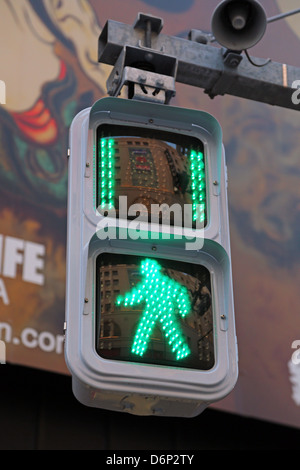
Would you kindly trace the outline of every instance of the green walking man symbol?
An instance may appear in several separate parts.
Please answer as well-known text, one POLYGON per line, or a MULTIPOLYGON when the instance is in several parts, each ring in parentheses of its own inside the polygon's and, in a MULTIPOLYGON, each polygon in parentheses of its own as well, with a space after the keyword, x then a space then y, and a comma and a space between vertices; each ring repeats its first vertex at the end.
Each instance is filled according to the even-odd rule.
POLYGON ((161 323, 162 328, 172 350, 178 360, 188 356, 191 352, 189 348, 182 332, 178 316, 184 317, 191 312, 191 304, 189 294, 187 288, 183 286, 173 279, 162 273, 162 267, 156 260, 146 259, 141 262, 141 268, 142 280, 128 293, 123 296, 118 296, 116 305, 133 306, 144 302, 145 306, 142 317, 139 322, 133 342, 132 349, 132 353, 142 356, 146 350, 153 330, 157 322, 161 323))

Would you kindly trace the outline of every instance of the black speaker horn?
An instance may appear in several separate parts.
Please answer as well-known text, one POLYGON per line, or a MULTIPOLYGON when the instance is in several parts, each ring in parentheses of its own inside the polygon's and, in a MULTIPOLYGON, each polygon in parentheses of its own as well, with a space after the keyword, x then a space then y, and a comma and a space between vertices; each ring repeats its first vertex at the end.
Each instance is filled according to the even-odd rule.
POLYGON ((218 5, 213 13, 211 24, 212 32, 217 42, 228 49, 235 51, 241 51, 253 47, 263 36, 265 32, 267 24, 267 18, 264 8, 255 0, 224 0, 218 5))

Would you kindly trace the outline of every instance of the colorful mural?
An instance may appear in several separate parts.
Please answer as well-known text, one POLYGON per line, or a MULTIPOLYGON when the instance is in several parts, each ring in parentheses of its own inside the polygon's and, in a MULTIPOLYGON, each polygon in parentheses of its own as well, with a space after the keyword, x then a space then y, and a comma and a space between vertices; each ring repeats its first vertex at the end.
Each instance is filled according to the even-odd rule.
MULTIPOLYGON (((6 344, 6 361, 67 374, 63 352, 63 333, 65 290, 65 259, 67 196, 67 155, 69 126, 76 113, 106 95, 106 82, 110 67, 97 63, 97 46, 99 34, 108 18, 132 24, 138 12, 150 13, 164 19, 163 33, 185 37, 191 28, 210 30, 210 17, 219 0, 190 0, 185 2, 172 0, 129 0, 126 5, 120 0, 10 0, 0 2, 0 79, 6 83, 6 102, 0 106, 0 337, 6 344)), ((170 104, 206 110, 216 116, 223 128, 228 167, 232 255, 240 374, 236 389, 216 407, 221 409, 294 426, 300 427, 299 369, 293 355, 300 340, 299 284, 300 272, 299 264, 300 206, 299 117, 297 112, 226 96, 211 100, 201 90, 178 84, 176 97, 170 104)), ((265 36, 253 50, 253 55, 296 66, 299 44, 300 14, 268 26, 265 36), (284 40, 276 43, 279 34, 284 40)), ((263 0, 268 17, 297 8, 296 0, 263 0)))
POLYGON ((57 370, 65 370, 61 340, 64 309, 66 211, 67 189, 67 154, 69 125, 78 111, 89 106, 105 93, 106 68, 97 64, 97 42, 101 29, 93 10, 88 1, 22 1, 1 2, 0 8, 1 64, 1 78, 6 84, 6 104, 0 108, 1 157, 0 162, 1 212, 1 239, 2 264, 0 292, 2 300, 1 304, 2 338, 6 340, 8 361, 57 370), (40 247, 39 265, 42 281, 37 285, 32 279, 24 277, 26 266, 33 261, 26 248, 28 243, 34 243, 40 247), (39 345, 40 332, 44 332, 45 341, 39 345), (44 355, 36 354, 42 344, 44 355))

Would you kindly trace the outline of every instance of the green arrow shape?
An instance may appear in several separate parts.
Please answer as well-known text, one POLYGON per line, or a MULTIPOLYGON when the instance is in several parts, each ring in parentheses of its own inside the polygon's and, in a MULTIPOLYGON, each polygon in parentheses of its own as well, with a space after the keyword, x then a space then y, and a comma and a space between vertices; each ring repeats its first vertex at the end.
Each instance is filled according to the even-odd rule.
POLYGON ((176 359, 179 360, 189 355, 191 352, 187 344, 178 319, 178 315, 184 317, 190 313, 191 309, 190 297, 187 289, 176 281, 165 275, 161 271, 161 266, 156 260, 146 259, 141 262, 141 268, 142 280, 128 293, 123 296, 118 296, 116 305, 133 306, 142 302, 146 304, 134 337, 132 348, 132 353, 142 356, 146 350, 156 323, 160 323, 173 353, 176 355, 176 359))

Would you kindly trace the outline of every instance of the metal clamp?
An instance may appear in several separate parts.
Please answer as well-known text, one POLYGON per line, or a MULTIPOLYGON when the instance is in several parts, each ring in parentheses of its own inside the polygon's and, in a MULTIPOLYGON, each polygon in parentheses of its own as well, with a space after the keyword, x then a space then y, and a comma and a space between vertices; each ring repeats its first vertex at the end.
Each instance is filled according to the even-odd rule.
MULTIPOLYGON (((177 68, 177 58, 167 54, 162 51, 158 51, 152 48, 153 41, 159 34, 162 28, 163 24, 161 19, 153 16, 139 13, 139 14, 133 25, 133 29, 143 31, 136 46, 125 45, 119 54, 114 64, 114 67, 107 81, 107 91, 110 96, 119 96, 124 86, 128 87, 128 99, 134 99, 159 103, 168 104, 173 96, 176 94, 175 87, 177 68)), ((99 38, 99 49, 105 40, 105 35, 108 33, 104 29, 102 38, 99 38)), ((101 56, 101 50, 98 55, 101 56)))

